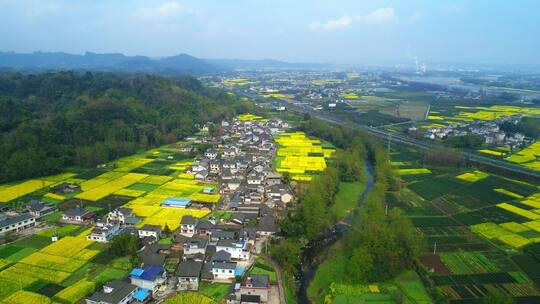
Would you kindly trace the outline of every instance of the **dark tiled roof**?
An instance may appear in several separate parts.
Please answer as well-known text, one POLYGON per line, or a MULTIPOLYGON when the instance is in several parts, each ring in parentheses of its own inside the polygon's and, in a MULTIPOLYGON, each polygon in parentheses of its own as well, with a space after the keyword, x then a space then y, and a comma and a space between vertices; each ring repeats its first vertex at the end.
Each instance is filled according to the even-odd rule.
POLYGON ((255 288, 268 288, 269 286, 269 276, 265 274, 254 274, 256 275, 251 275, 246 278, 246 281, 244 286, 248 284, 250 284, 255 288))
POLYGON ((212 268, 223 269, 233 269, 233 271, 236 267, 237 262, 213 262, 212 264, 212 268))
POLYGON ((71 217, 81 216, 81 217, 89 212, 89 211, 83 208, 77 207, 66 211, 65 210, 65 215, 71 217))
POLYGON ((128 295, 132 292, 137 289, 137 286, 131 284, 124 281, 115 280, 108 283, 104 285, 113 289, 113 291, 109 293, 106 293, 102 291, 92 294, 88 299, 95 302, 112 303, 118 303, 128 295))
POLYGON ((260 296, 258 295, 254 295, 242 294, 241 297, 241 303, 260 303, 260 296))
POLYGON ((149 231, 153 231, 160 232, 162 231, 162 227, 159 225, 151 225, 147 224, 145 225, 138 230, 149 231))
POLYGON ((210 221, 206 220, 202 220, 198 222, 196 226, 197 229, 212 229, 214 226, 210 221))
POLYGON ((213 254, 211 260, 217 262, 230 261, 231 257, 231 255, 230 253, 223 250, 221 250, 213 254))
POLYGON ((259 221, 259 222, 257 230, 260 231, 277 232, 277 226, 272 216, 268 215, 267 216, 263 216, 259 221))
POLYGON ((203 263, 201 262, 188 260, 183 262, 179 264, 177 269, 176 272, 176 276, 181 277, 199 277, 202 269, 203 263))
POLYGON ((0 221, 0 228, 6 227, 20 222, 23 221, 31 219, 33 217, 32 215, 28 213, 25 213, 14 217, 8 218, 2 221, 0 221))
POLYGON ((197 224, 198 220, 198 219, 192 216, 188 215, 184 216, 183 215, 181 222, 179 222, 183 225, 193 225, 197 224))

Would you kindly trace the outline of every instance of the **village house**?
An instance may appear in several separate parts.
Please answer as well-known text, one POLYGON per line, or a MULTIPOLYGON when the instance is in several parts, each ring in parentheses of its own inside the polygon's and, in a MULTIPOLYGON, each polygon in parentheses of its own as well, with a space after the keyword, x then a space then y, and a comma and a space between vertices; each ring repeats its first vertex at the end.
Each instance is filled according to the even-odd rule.
POLYGON ((220 240, 231 240, 236 239, 238 235, 238 231, 228 230, 213 230, 211 233, 210 238, 210 242, 214 244, 214 245, 220 240))
POLYGON ((206 180, 208 178, 209 172, 208 170, 204 169, 200 171, 197 171, 194 176, 196 180, 206 180))
POLYGON ((242 283, 235 284, 233 288, 233 292, 229 295, 227 303, 230 304, 257 303, 264 303, 268 302, 270 285, 269 276, 263 274, 249 275, 242 283))
POLYGON ((287 185, 281 184, 276 184, 269 187, 267 187, 266 192, 267 197, 274 199, 280 200, 284 203, 288 203, 293 200, 293 196, 290 190, 287 185))
POLYGON ((62 220, 65 222, 81 224, 85 222, 91 221, 95 215, 95 212, 92 212, 80 207, 75 207, 77 208, 70 209, 66 211, 65 212, 62 217, 62 220))
POLYGON ((114 280, 103 285, 103 290, 94 293, 84 300, 88 304, 123 304, 132 303, 134 295, 138 289, 137 286, 131 284, 120 280, 114 280))
POLYGON ((199 253, 204 254, 206 254, 206 250, 208 245, 208 239, 206 238, 195 237, 187 240, 183 245, 184 255, 191 255, 199 253))
POLYGON ((238 148, 236 147, 232 147, 230 148, 224 149, 223 156, 227 158, 231 158, 236 156, 238 152, 238 148))
POLYGON ((251 256, 251 252, 252 244, 247 241, 238 241, 225 239, 223 240, 219 240, 216 245, 216 252, 220 251, 224 251, 230 253, 232 259, 241 260, 249 260, 251 256))
POLYGON ((217 158, 218 154, 218 152, 214 150, 210 149, 208 149, 204 154, 205 157, 211 160, 213 160, 217 158))
POLYGON ((152 294, 156 292, 161 285, 165 282, 166 278, 166 272, 162 266, 153 265, 144 269, 138 268, 134 268, 131 272, 129 276, 132 284, 142 289, 149 290, 152 294))
POLYGON ((250 185, 259 185, 263 184, 264 180, 264 175, 259 173, 250 173, 247 177, 247 183, 250 185))
POLYGON ((211 234, 215 224, 208 220, 199 220, 195 228, 197 234, 202 235, 209 235, 211 234))
POLYGON ((26 210, 34 217, 39 218, 44 216, 55 212, 58 211, 58 207, 55 205, 51 204, 47 204, 44 202, 36 200, 32 200, 26 204, 26 210))
POLYGON ((147 224, 142 227, 138 229, 139 238, 149 237, 154 237, 156 241, 160 239, 162 231, 162 227, 158 225, 151 225, 147 224))
POLYGON ((4 234, 8 232, 18 232, 36 226, 36 218, 32 216, 32 215, 28 213, 24 213, 16 216, 11 217, 7 217, 3 212, 0 216, 0 234, 4 234))
POLYGON ((214 173, 220 173, 221 171, 221 161, 219 160, 211 160, 209 164, 209 172, 214 173))
POLYGON ((155 243, 146 244, 140 254, 141 266, 148 267, 153 265, 158 266, 164 266, 165 264, 166 255, 170 253, 171 245, 169 244, 160 244, 153 242, 155 243))
POLYGON ((175 274, 178 280, 178 290, 194 290, 194 291, 198 290, 202 267, 203 267, 203 262, 199 261, 188 260, 180 263, 177 267, 175 274))
POLYGON ((225 280, 231 280, 235 278, 235 272, 237 264, 236 262, 212 262, 211 268, 211 272, 214 280, 222 281, 225 280))
POLYGON ((107 222, 114 223, 118 223, 122 225, 135 225, 139 223, 140 219, 133 214, 132 209, 123 207, 122 208, 118 208, 112 211, 107 214, 107 222))
POLYGON ((259 219, 258 224, 256 228, 257 234, 260 236, 269 236, 273 235, 278 231, 277 226, 274 219, 271 215, 265 215, 259 219))
POLYGON ((192 237, 195 233, 195 227, 198 222, 198 219, 190 215, 187 215, 182 217, 180 224, 180 233, 185 236, 190 237, 192 237))
POLYGON ((273 172, 266 175, 266 184, 267 186, 271 186, 279 184, 281 184, 282 175, 281 174, 276 172, 273 172))
POLYGON ((113 223, 109 223, 105 224, 101 224, 94 228, 92 231, 86 238, 91 241, 103 242, 105 243, 111 241, 114 236, 118 235, 120 231, 120 227, 117 223, 111 224, 113 223))
POLYGON ((51 190, 56 193, 67 194, 72 193, 78 191, 82 190, 81 189, 80 185, 73 184, 67 183, 61 183, 60 185, 56 186, 51 190))

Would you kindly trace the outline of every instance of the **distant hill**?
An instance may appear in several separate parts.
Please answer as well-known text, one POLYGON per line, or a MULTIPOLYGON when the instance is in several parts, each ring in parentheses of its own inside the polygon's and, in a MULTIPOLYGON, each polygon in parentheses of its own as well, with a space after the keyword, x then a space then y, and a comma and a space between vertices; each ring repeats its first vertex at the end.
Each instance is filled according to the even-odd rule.
POLYGON ((255 60, 233 59, 201 59, 206 62, 215 66, 219 66, 223 68, 232 69, 258 70, 267 69, 315 69, 328 68, 334 66, 330 64, 316 63, 293 63, 270 59, 255 60))
POLYGON ((123 72, 133 73, 138 72, 152 73, 164 75, 193 74, 207 74, 225 71, 225 67, 220 67, 186 54, 180 54, 175 56, 156 59, 144 56, 127 56, 119 53, 101 54, 88 52, 83 55, 63 53, 64 52, 40 52, 28 53, 0 52, 0 70, 14 69, 32 71, 55 70, 81 70, 123 72))
MULTIPOLYGON (((252 106, 232 95, 226 94, 222 91, 205 87, 195 78, 190 76, 164 77, 158 75, 96 72, 61 71, 34 74, 12 73, 0 74, 0 151, 0 182, 12 181, 58 173, 70 166, 91 167, 142 150, 174 142, 191 135, 198 130, 197 126, 210 121, 218 123, 225 118, 233 117, 237 111, 242 113, 252 106)), ((144 59, 137 64, 146 65, 144 59)))

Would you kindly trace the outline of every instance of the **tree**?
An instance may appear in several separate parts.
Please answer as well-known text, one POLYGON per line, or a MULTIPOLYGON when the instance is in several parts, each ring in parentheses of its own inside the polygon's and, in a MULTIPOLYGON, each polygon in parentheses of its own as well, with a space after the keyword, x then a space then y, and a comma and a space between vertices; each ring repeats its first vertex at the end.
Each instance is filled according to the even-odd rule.
POLYGON ((374 269, 373 268, 374 259, 370 252, 364 247, 359 247, 354 250, 351 256, 349 265, 347 268, 351 282, 355 284, 367 282, 369 280, 372 273, 374 269))
POLYGON ((197 131, 194 126, 214 122, 233 116, 238 109, 249 108, 250 104, 217 90, 204 88, 197 79, 188 77, 175 79, 149 75, 125 75, 105 73, 54 72, 56 73, 24 74, 13 73, 0 75, 0 161, 0 182, 16 180, 58 173, 68 166, 93 166, 133 153, 138 150, 174 142, 197 131))
POLYGON ((296 272, 296 268, 300 261, 300 244, 294 240, 282 239, 277 242, 277 243, 272 245, 270 249, 270 256, 280 264, 285 271, 292 273, 296 272))
POLYGON ((291 176, 289 172, 283 172, 282 174, 282 178, 281 178, 283 183, 285 184, 289 184, 291 180, 291 176))
POLYGON ((168 236, 172 233, 170 228, 169 227, 167 223, 166 223, 163 230, 164 235, 168 236))
POLYGON ((121 257, 130 255, 131 256, 135 256, 139 248, 139 239, 137 236, 125 233, 123 233, 113 237, 111 241, 110 252, 115 256, 121 257))

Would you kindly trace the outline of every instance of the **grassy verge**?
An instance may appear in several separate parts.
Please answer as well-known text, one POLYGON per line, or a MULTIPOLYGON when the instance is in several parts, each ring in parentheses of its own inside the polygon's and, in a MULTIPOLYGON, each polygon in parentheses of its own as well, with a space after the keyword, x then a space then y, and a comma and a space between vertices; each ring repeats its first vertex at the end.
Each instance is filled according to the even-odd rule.
POLYGON ((296 287, 295 282, 293 278, 287 274, 283 273, 283 284, 285 299, 287 304, 296 304, 297 302, 296 291, 296 287))
POLYGON ((366 174, 363 170, 359 180, 355 182, 342 182, 340 183, 338 192, 335 198, 335 202, 330 208, 330 213, 332 214, 333 218, 338 220, 344 217, 358 206, 358 201, 366 187, 366 174))
POLYGON ((324 297, 327 293, 331 283, 343 283, 345 275, 345 270, 347 266, 348 262, 343 252, 343 244, 340 241, 329 249, 328 257, 332 257, 327 259, 318 266, 315 276, 309 285, 307 291, 308 297, 315 303, 324 303, 324 297))
POLYGON ((214 283, 202 282, 199 287, 199 293, 203 294, 213 299, 217 302, 219 302, 224 299, 227 296, 229 288, 230 285, 228 284, 214 283))
POLYGON ((393 303, 394 296, 398 295, 404 299, 404 303, 418 303, 425 304, 432 302, 417 274, 413 271, 405 271, 394 278, 384 282, 377 282, 366 284, 359 284, 349 285, 347 278, 346 270, 349 265, 348 261, 344 253, 342 242, 338 242, 329 249, 328 258, 318 268, 314 278, 308 287, 307 293, 309 298, 315 303, 320 304, 324 303, 325 296, 330 293, 330 287, 333 283, 347 287, 346 289, 355 291, 351 294, 337 292, 334 295, 336 303, 361 303, 365 302, 388 303, 393 303), (376 286, 381 291, 372 293, 368 291, 364 292, 358 292, 358 290, 369 290, 369 285, 376 286))

